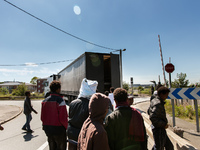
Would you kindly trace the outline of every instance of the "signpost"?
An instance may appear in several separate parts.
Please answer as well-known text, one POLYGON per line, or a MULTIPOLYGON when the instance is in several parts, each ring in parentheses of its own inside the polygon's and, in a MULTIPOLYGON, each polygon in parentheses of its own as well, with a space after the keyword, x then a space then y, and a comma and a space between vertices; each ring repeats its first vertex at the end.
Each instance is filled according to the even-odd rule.
POLYGON ((198 107, 197 100, 200 100, 200 88, 171 88, 170 91, 168 98, 169 99, 187 99, 194 100, 195 109, 196 115, 196 122, 197 132, 199 132, 199 122, 198 111, 198 107))
POLYGON ((165 65, 165 71, 169 73, 172 73, 175 69, 174 65, 171 63, 169 63, 165 65))
POLYGON ((173 64, 169 62, 169 63, 165 65, 165 71, 169 73, 169 84, 170 92, 168 96, 168 99, 171 99, 172 108, 173 120, 173 128, 175 125, 175 114, 174 103, 174 99, 189 99, 194 100, 195 109, 196 115, 196 120, 197 132, 199 132, 199 124, 198 111, 198 107, 197 100, 200 100, 200 88, 171 88, 171 74, 175 69, 174 65, 173 64))
POLYGON ((168 99, 191 99, 200 100, 200 88, 170 88, 170 92, 168 96, 168 99))
MULTIPOLYGON (((169 62, 169 64, 168 62, 165 66, 165 71, 169 73, 169 88, 171 88, 171 74, 175 69, 175 68, 173 64, 169 62)), ((174 99, 171 99, 172 108, 173 122, 173 128, 175 125, 175 110, 174 103, 174 99)))

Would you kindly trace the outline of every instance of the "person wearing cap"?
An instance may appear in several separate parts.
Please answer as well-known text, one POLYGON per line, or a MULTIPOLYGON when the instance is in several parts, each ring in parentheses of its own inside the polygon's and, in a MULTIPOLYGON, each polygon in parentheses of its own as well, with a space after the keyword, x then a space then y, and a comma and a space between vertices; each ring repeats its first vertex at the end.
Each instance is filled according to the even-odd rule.
POLYGON ((100 93, 96 93, 92 95, 92 96, 89 103, 89 115, 87 119, 85 121, 83 125, 79 135, 78 140, 77 150, 109 150, 109 148, 107 134, 104 128, 103 123, 105 117, 108 111, 110 99, 105 95, 100 93))
MULTIPOLYGON (((94 93, 96 93, 98 83, 97 81, 89 80, 85 78, 82 81, 78 97, 77 99, 72 101, 69 105, 69 123, 67 131, 68 136, 68 140, 70 141, 74 140, 73 141, 77 142, 80 131, 84 122, 87 118, 89 115, 88 104, 89 106, 89 101, 91 97, 94 93)), ((69 143, 68 149, 71 150, 76 148, 76 145, 69 143)))
POLYGON ((105 130, 107 131, 109 146, 111 150, 121 150, 123 149, 130 150, 134 149, 139 150, 147 150, 147 137, 143 119, 141 115, 135 108, 131 107, 130 106, 127 101, 127 92, 126 90, 121 88, 117 88, 114 92, 114 99, 116 103, 116 110, 106 117, 105 126, 105 130))

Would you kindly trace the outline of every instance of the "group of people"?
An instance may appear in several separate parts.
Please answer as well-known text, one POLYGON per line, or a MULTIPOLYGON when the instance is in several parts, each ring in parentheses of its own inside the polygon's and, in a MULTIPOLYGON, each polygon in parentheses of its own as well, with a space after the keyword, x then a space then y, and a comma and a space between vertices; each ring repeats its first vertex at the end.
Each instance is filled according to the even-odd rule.
MULTIPOLYGON (((89 80, 85 78, 81 84, 80 91, 77 99, 72 101, 69 105, 69 113, 67 110, 65 102, 60 94, 61 89, 61 85, 59 81, 52 81, 50 85, 51 94, 42 101, 41 118, 43 129, 46 134, 50 150, 66 150, 67 146, 67 139, 68 141, 68 150, 72 150, 76 149, 81 150, 130 150, 134 149, 139 150, 147 150, 147 135, 142 116, 137 110, 130 106, 133 102, 133 97, 128 97, 127 90, 120 88, 111 88, 111 93, 107 95, 97 92, 98 81, 89 80), (109 109, 112 112, 109 114, 109 109)), ((170 141, 166 133, 165 128, 167 128, 167 123, 166 114, 164 108, 164 101, 169 93, 169 89, 163 87, 158 89, 158 96, 156 96, 151 100, 151 104, 148 110, 152 124, 152 129, 155 141, 155 146, 151 149, 156 149, 163 150, 165 146, 167 150, 171 150, 174 146, 170 147, 170 141)), ((26 114, 27 121, 26 122, 22 129, 31 130, 29 124, 32 116, 26 114)), ((31 111, 37 112, 31 107, 31 111)), ((27 97, 25 101, 29 101, 27 97)))

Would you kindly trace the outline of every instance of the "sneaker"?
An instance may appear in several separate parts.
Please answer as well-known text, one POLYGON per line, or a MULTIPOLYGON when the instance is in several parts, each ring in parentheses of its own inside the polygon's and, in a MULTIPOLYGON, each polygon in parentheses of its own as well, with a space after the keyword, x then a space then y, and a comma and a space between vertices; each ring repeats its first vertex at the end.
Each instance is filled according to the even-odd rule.
POLYGON ((26 131, 26 128, 21 127, 23 128, 21 129, 26 131))
POLYGON ((27 130, 28 133, 33 133, 34 131, 30 129, 31 130, 27 130))

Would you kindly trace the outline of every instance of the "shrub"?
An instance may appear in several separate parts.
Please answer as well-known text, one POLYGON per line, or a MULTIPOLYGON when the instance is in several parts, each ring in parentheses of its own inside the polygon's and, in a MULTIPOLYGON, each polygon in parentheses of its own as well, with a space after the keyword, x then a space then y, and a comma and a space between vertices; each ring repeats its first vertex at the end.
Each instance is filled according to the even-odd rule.
POLYGON ((146 88, 141 91, 142 94, 146 94, 151 95, 151 89, 150 88, 146 88))
POLYGON ((123 88, 128 91, 129 89, 129 84, 125 82, 123 82, 123 88))
POLYGON ((166 100, 165 103, 166 101, 165 108, 167 113, 172 114, 172 106, 170 100, 166 100))
POLYGON ((186 106, 186 108, 185 115, 191 119, 193 119, 194 114, 194 110, 192 106, 190 105, 186 106))
POLYGON ((26 87, 25 83, 21 83, 23 84, 20 84, 17 88, 13 90, 12 95, 21 96, 25 96, 25 91, 27 91, 27 85, 26 87))
POLYGON ((8 89, 3 87, 1 88, 0 89, 0 95, 5 95, 9 93, 8 89))
POLYGON ((180 105, 181 106, 175 106, 175 116, 178 117, 184 117, 185 115, 185 111, 184 106, 180 105))
POLYGON ((34 92, 36 93, 31 93, 31 96, 42 97, 44 96, 44 93, 40 93, 34 92))

